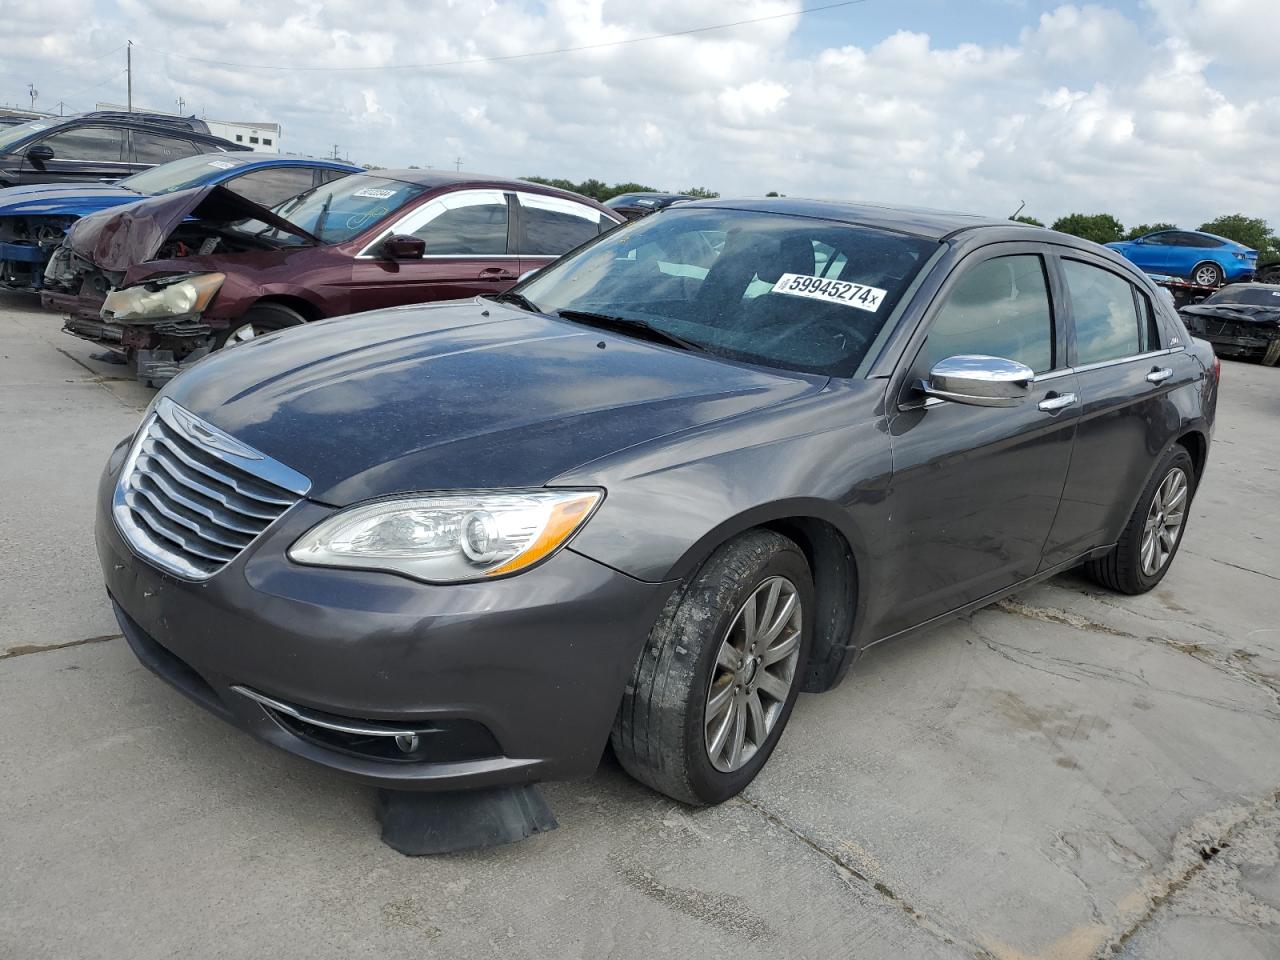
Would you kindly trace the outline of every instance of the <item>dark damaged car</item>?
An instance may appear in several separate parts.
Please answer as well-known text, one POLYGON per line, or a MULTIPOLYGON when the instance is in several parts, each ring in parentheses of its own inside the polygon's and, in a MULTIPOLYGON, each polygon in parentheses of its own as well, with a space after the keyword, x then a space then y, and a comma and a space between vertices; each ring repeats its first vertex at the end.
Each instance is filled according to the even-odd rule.
POLYGON ((309 321, 391 306, 500 293, 521 276, 616 225, 623 217, 584 197, 531 183, 476 175, 407 170, 352 176, 323 185, 268 210, 216 185, 189 190, 85 218, 76 224, 46 270, 44 305, 67 312, 66 331, 107 346, 138 353, 140 377, 147 359, 179 365, 210 350, 309 321))
POLYGON ((1280 365, 1280 284, 1249 283, 1232 285, 1217 292, 1199 303, 1181 308, 1180 313, 1193 334, 1210 342, 1220 356, 1257 359, 1267 366, 1280 365))
POLYGON ((1106 588, 1138 594, 1159 584, 1174 559, 1208 455, 1220 373, 1209 345, 1193 340, 1152 282, 1124 259, 1084 240, 1000 220, 871 206, 783 200, 693 202, 618 227, 499 297, 387 310, 280 332, 205 360, 167 385, 140 426, 113 451, 98 490, 97 550, 122 631, 143 663, 209 710, 279 748, 380 787, 434 792, 590 775, 609 739, 626 770, 656 789, 689 804, 717 803, 744 789, 771 755, 800 692, 833 688, 862 651, 1081 564, 1106 588))

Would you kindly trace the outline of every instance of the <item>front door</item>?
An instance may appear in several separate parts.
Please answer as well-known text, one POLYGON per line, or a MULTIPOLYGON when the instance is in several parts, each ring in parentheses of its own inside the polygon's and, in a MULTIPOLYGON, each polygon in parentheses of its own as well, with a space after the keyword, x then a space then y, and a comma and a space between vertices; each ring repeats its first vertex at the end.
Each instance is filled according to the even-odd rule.
POLYGON ((1172 343, 1157 323, 1152 302, 1145 292, 1100 260, 1074 253, 1060 260, 1067 305, 1072 319, 1074 362, 1082 408, 1074 453, 1058 515, 1046 547, 1045 564, 1056 564, 1075 557, 1088 549, 1113 543, 1119 536, 1158 456, 1174 437, 1170 431, 1182 422, 1182 414, 1171 404, 1170 393, 1200 377, 1200 367, 1181 343, 1172 343))
POLYGON ((20 178, 21 183, 72 182, 114 182, 129 175, 135 169, 127 160, 125 145, 125 131, 119 128, 87 126, 57 132, 27 147, 20 178), (36 159, 29 155, 35 146, 46 148, 53 153, 48 158, 36 159))
POLYGON ((1043 546, 1054 520, 1069 466, 1079 412, 1074 376, 1066 365, 1065 336, 1056 321, 1045 258, 1023 245, 1001 244, 993 251, 979 251, 957 268, 925 323, 927 331, 889 419, 893 465, 887 504, 890 536, 876 561, 888 565, 890 590, 878 601, 881 607, 873 628, 875 640, 912 627, 1030 577, 1040 568, 1043 546), (982 407, 929 399, 912 389, 939 359, 965 354, 993 356, 1022 362, 1036 373, 1029 396, 1013 407, 982 407))
POLYGON ((515 201, 499 190, 461 190, 440 195, 408 212, 355 258, 353 267, 352 312, 399 305, 466 298, 501 292, 514 284, 519 274, 519 260, 510 241, 511 224, 510 205, 515 201), (389 235, 408 235, 424 240, 426 253, 421 260, 392 260, 381 254, 380 243, 389 235))

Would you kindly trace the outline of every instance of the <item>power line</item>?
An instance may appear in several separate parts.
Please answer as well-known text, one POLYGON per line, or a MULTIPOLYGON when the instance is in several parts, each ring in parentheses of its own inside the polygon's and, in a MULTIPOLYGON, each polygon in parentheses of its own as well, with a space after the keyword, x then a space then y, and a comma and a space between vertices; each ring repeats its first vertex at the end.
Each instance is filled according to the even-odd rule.
POLYGON ((838 2, 803 8, 793 11, 664 33, 613 41, 516 54, 470 58, 415 64, 394 64, 379 66, 306 66, 239 63, 187 56, 156 50, 151 51, 166 58, 243 69, 255 69, 287 72, 294 71, 337 72, 373 72, 385 70, 426 70, 452 66, 513 61, 636 44, 663 39, 687 36, 769 21, 788 18, 866 3, 869 0, 842 0, 838 2))

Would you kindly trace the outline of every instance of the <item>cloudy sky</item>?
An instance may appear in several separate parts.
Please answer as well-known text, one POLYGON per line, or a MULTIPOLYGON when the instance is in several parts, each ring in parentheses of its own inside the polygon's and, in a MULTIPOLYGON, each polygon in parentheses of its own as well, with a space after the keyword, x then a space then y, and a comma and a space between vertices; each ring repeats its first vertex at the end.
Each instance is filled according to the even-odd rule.
POLYGON ((1128 224, 1168 219, 1191 227, 1221 213, 1240 211, 1280 224, 1280 78, 1274 46, 1280 31, 1279 0, 1125 0, 1080 4, 1019 0, 870 0, 819 11, 833 0, 336 0, 224 0, 205 4, 150 0, 0 0, 8 38, 0 65, 0 103, 25 104, 29 81, 40 90, 37 107, 79 109, 124 97, 124 42, 134 41, 134 104, 173 110, 177 96, 208 118, 279 121, 286 149, 320 155, 338 147, 355 160, 387 166, 453 166, 503 174, 634 180, 673 190, 699 184, 732 196, 764 193, 900 202, 1008 215, 1025 199, 1027 212, 1049 221, 1066 212, 1113 212, 1128 224), (758 22, 664 39, 624 41, 750 19, 758 22), (546 56, 519 56, 571 47, 592 48, 546 56))

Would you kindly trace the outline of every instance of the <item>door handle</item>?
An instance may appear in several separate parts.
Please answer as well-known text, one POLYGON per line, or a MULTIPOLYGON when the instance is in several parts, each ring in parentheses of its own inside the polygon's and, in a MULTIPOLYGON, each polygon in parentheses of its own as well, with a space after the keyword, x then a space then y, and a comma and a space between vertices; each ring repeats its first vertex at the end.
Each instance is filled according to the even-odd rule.
POLYGON ((1043 412, 1056 412, 1069 406, 1075 403, 1077 399, 1076 393, 1066 393, 1047 397, 1038 403, 1038 409, 1043 412))
POLYGON ((487 267, 480 270, 478 275, 480 279, 495 280, 512 280, 516 279, 516 274, 503 267, 487 267))
POLYGON ((1155 368, 1146 376, 1146 380, 1153 384, 1158 384, 1170 378, 1173 374, 1172 368, 1155 368))

